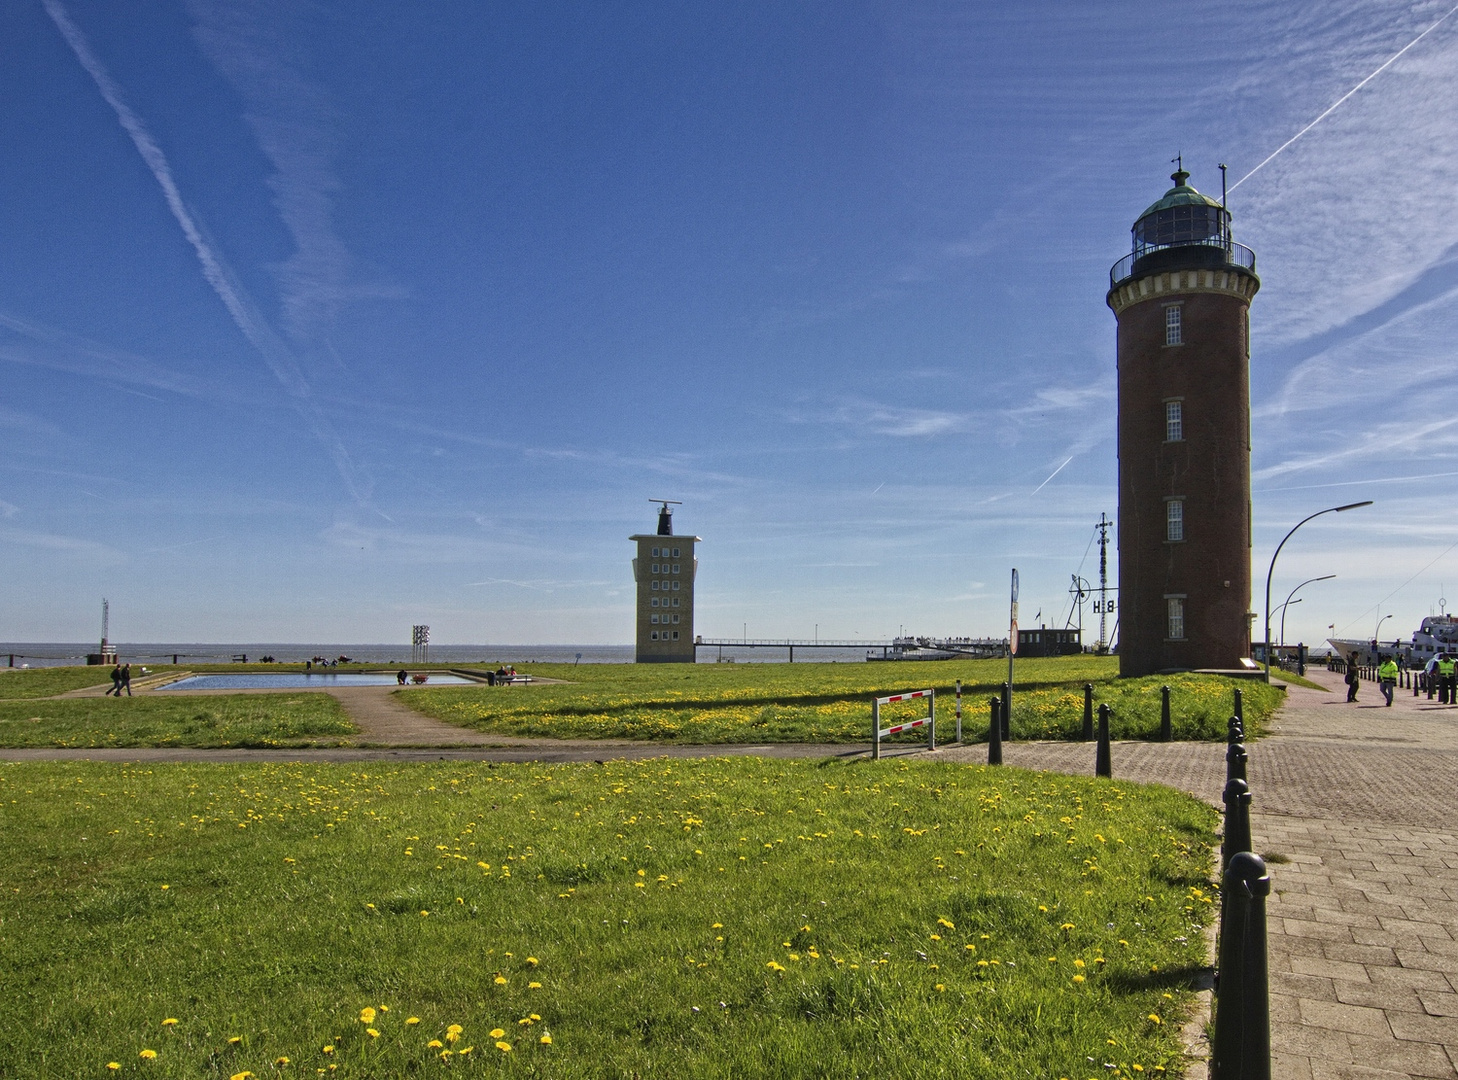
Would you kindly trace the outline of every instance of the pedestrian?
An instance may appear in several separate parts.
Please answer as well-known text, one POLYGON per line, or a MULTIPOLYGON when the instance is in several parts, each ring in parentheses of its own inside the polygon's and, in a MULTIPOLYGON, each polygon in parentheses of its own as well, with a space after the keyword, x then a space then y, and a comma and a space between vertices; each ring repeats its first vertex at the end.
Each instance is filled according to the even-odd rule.
POLYGON ((1439 683, 1439 698, 1440 704, 1458 704, 1455 700, 1455 690, 1458 690, 1458 680, 1455 680, 1455 661, 1451 654, 1445 652, 1440 655, 1438 663, 1439 683))
MULTIPOLYGON (((130 664, 128 663, 122 666, 121 673, 121 688, 125 689, 127 696, 132 696, 131 684, 130 664)), ((117 697, 121 696, 118 689, 117 697)))
POLYGON ((407 680, 407 673, 405 669, 400 669, 397 674, 397 683, 402 686, 406 684, 407 680))
POLYGON ((1434 699, 1437 683, 1437 655, 1435 654, 1427 663, 1423 669, 1422 682, 1423 688, 1429 701, 1434 699))
POLYGON ((1386 702, 1386 707, 1391 707, 1399 672, 1398 665, 1392 656, 1384 656, 1378 671, 1379 683, 1386 702))
POLYGON ((1354 652, 1348 657, 1345 679, 1348 688, 1346 702, 1351 703, 1356 702, 1359 684, 1358 665, 1358 654, 1354 652))
POLYGON ((103 696, 121 696, 122 672, 120 665, 118 664, 114 668, 111 674, 112 684, 112 688, 103 696))

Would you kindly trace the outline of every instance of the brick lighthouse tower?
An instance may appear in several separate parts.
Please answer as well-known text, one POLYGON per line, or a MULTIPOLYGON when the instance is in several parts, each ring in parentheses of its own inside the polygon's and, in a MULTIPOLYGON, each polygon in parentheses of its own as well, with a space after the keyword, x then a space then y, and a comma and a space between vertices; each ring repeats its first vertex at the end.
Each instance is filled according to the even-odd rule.
POLYGON ((1249 360, 1249 304, 1259 287, 1253 251, 1232 241, 1229 215, 1222 203, 1195 191, 1181 166, 1172 176, 1175 185, 1134 223, 1132 252, 1113 265, 1107 302, 1117 317, 1119 508, 1120 671, 1127 677, 1180 669, 1236 669, 1247 666, 1250 649, 1251 550, 1249 360))

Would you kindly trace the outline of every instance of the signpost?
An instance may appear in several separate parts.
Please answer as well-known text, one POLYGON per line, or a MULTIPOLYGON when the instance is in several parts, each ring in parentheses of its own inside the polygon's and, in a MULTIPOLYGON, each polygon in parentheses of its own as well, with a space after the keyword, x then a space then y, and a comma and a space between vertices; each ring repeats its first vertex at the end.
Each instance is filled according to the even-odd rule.
POLYGON ((1010 727, 1013 681, 1014 659, 1017 650, 1018 638, 1018 607, 1019 579, 1018 570, 1013 568, 1011 575, 1010 630, 1008 664, 1007 694, 1003 705, 1006 721, 1010 727))

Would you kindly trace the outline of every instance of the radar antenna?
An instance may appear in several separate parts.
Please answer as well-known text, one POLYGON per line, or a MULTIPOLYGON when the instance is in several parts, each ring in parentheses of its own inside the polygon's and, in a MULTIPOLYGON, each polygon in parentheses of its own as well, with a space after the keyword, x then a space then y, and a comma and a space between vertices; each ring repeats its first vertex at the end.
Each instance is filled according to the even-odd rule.
POLYGON ((657 534, 665 536, 672 535, 672 524, 671 519, 672 511, 668 508, 672 505, 682 505, 681 501, 661 499, 649 499, 650 503, 659 504, 660 506, 657 534))

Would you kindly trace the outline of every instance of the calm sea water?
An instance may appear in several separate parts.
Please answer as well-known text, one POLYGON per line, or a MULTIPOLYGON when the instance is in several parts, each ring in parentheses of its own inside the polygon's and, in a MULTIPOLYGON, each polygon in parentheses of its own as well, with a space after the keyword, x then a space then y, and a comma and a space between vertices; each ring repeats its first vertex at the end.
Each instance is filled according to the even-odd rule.
MULTIPOLYGON (((280 662, 302 662, 318 655, 332 660, 342 655, 367 664, 398 664, 410 662, 411 646, 399 644, 241 643, 233 644, 169 643, 122 643, 117 644, 120 660, 135 663, 171 663, 175 654, 180 663, 226 663, 245 655, 251 663, 267 655, 280 662)), ((633 645, 481 645, 430 645, 429 663, 441 665, 464 664, 581 663, 586 664, 633 663, 633 645)), ((85 664, 86 654, 98 650, 98 643, 0 642, 0 666, 57 666, 85 664)), ((699 649, 699 663, 717 663, 721 657, 741 663, 786 662, 789 656, 784 648, 750 648, 725 646, 699 649)), ((865 649, 842 649, 802 649, 796 653, 795 662, 865 662, 865 649)))

